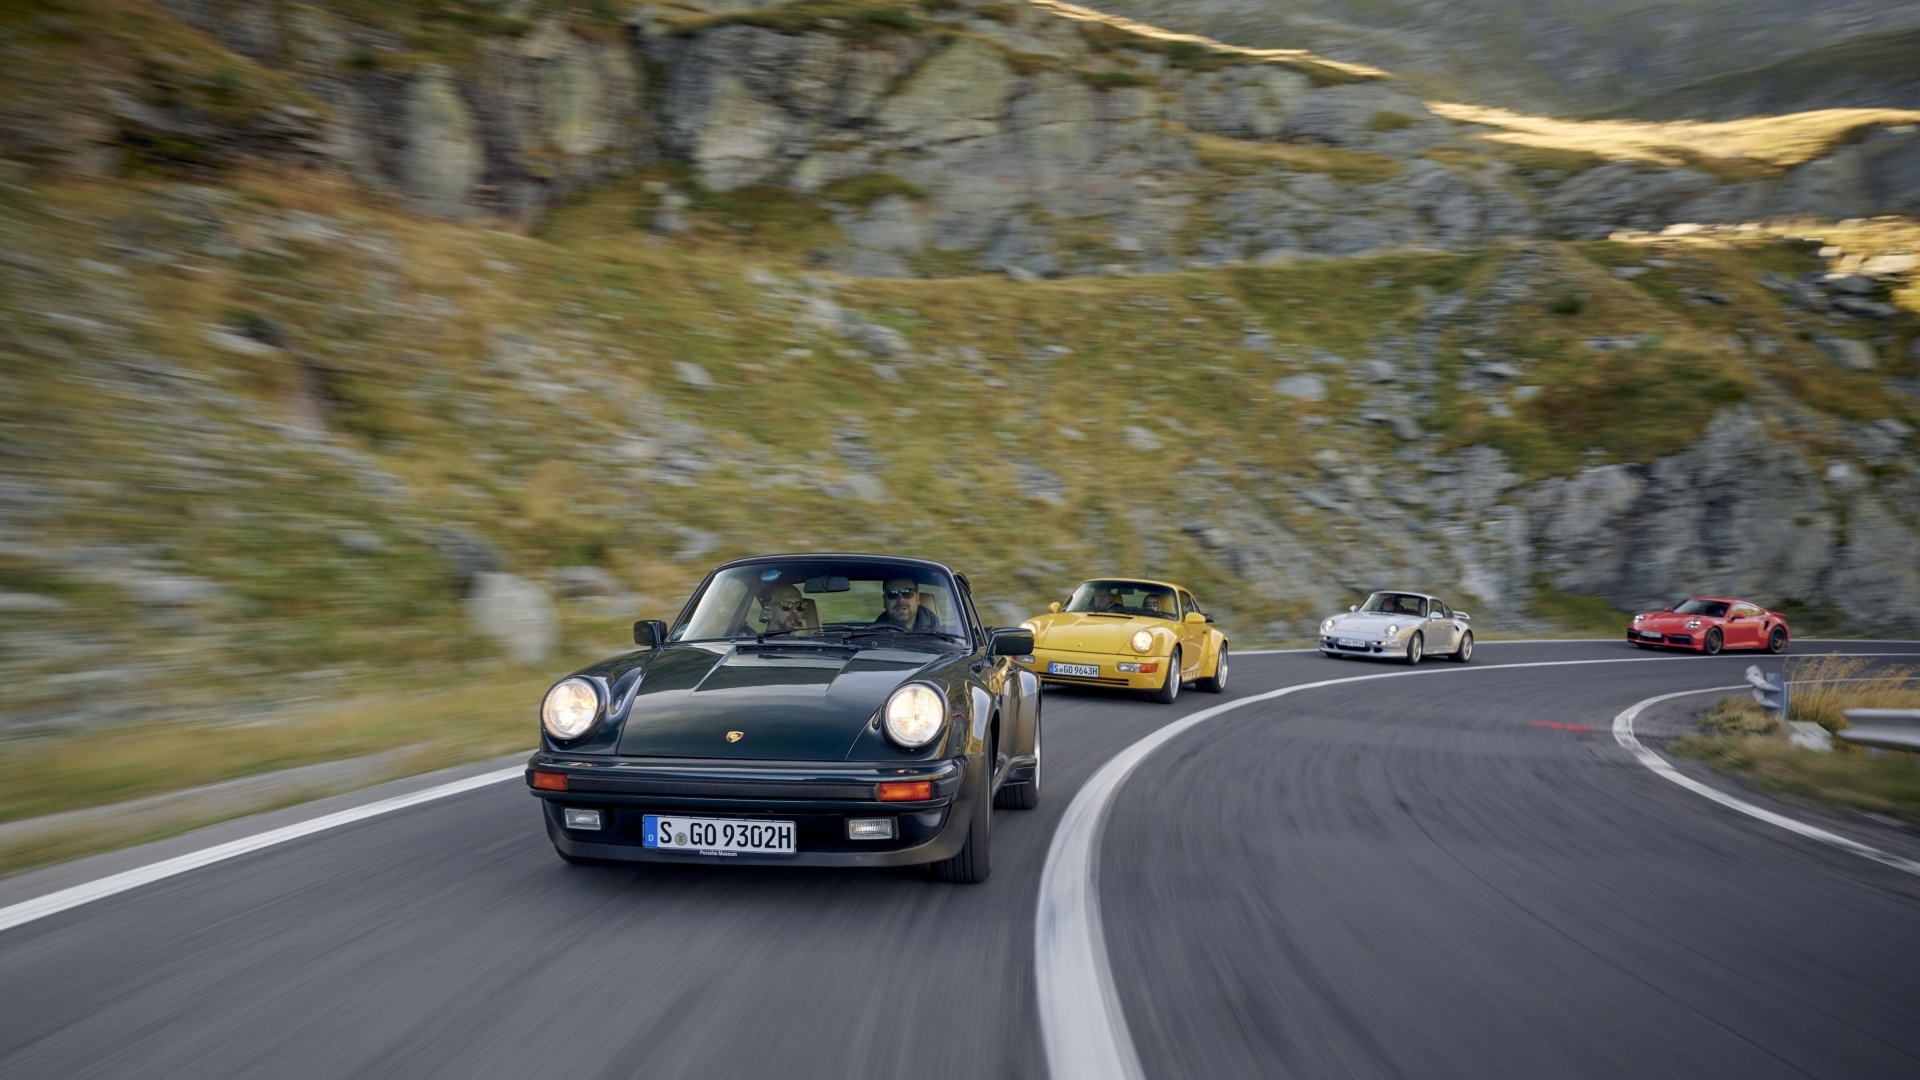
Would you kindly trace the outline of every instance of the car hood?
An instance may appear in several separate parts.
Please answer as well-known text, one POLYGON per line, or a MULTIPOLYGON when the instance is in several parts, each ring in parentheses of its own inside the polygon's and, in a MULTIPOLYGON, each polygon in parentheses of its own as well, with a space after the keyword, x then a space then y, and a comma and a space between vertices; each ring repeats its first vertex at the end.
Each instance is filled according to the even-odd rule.
POLYGON ((1657 630, 1662 632, 1673 631, 1685 631, 1687 622, 1697 620, 1703 627, 1718 621, 1713 617, 1702 615, 1684 615, 1667 612, 1658 612, 1643 615, 1635 625, 1639 628, 1657 630))
POLYGON ((775 760, 840 760, 846 757, 862 729, 897 685, 946 654, 911 649, 703 643, 671 646, 651 664, 639 686, 621 732, 617 750, 621 755, 775 760), (731 743, 726 736, 736 730, 742 735, 731 743))
POLYGON ((1106 615, 1072 612, 1063 612, 1032 620, 1036 628, 1036 648, 1076 652, 1115 653, 1132 652, 1131 637, 1141 629, 1174 630, 1176 624, 1168 620, 1141 616, 1106 615))
POLYGON ((1394 624, 1403 627, 1423 622, 1421 617, 1402 614, 1391 614, 1368 612, 1348 612, 1333 617, 1334 630, 1341 633, 1364 634, 1383 634, 1388 624, 1394 624))

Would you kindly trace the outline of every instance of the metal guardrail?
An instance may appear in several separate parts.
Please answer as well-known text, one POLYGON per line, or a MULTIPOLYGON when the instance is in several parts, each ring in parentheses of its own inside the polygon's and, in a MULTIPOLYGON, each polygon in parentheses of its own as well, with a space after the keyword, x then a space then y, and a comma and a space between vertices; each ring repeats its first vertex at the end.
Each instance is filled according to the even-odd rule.
POLYGON ((1783 672, 1771 678, 1767 676, 1756 666, 1749 666, 1745 673, 1746 680, 1753 688, 1752 694, 1755 701, 1767 710, 1775 713, 1783 719, 1789 714, 1789 703, 1790 689, 1783 672))
POLYGON ((1920 752, 1920 709, 1863 709, 1844 710, 1850 726, 1836 734, 1838 738, 1850 744, 1887 749, 1920 752))

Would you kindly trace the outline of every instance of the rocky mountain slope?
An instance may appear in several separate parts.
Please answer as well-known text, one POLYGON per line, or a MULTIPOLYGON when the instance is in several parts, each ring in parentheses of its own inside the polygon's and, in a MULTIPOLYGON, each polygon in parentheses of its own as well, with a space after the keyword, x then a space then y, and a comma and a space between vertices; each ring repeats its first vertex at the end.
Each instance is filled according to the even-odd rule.
POLYGON ((1748 116, 1780 114, 1827 108, 1920 108, 1920 27, 1862 35, 1782 59, 1688 83, 1624 105, 1596 111, 1594 115, 1664 120, 1673 119, 1730 120, 1748 116))
MULTIPOLYGON (((1300 638, 1360 589, 1406 583, 1448 592, 1489 632, 1542 630, 1707 588, 1792 607, 1804 626, 1909 631, 1920 608, 1916 228, 1904 220, 1671 227, 1669 212, 1733 192, 1789 192, 1838 153, 1758 176, 1614 163, 1478 140, 1377 76, 1305 56, 1196 47, 1038 8, 805 4, 769 11, 418 8, 182 7, 202 32, 139 0, 114 0, 83 22, 42 10, 4 22, 0 141, 0 712, 10 733, 173 716, 241 719, 287 702, 612 648, 633 616, 665 616, 715 560, 777 547, 885 548, 945 557, 972 571, 996 618, 1016 621, 1088 573, 1147 569, 1187 580, 1243 643, 1300 638)), ((1906 146, 1882 123, 1841 149, 1906 146)))
POLYGON ((1900 0, 1841 0, 1812 4, 1773 0, 1322 0, 1100 0, 1090 6, 1160 25, 1244 44, 1304 47, 1338 59, 1368 63, 1395 72, 1435 96, 1535 112, 1719 119, 1768 112, 1860 105, 1920 106, 1917 99, 1808 98, 1769 109, 1733 111, 1739 88, 1719 97, 1713 81, 1741 70, 1763 68, 1852 39, 1920 28, 1920 8, 1900 0), (1635 102, 1697 83, 1702 110, 1655 114, 1621 110, 1635 102))

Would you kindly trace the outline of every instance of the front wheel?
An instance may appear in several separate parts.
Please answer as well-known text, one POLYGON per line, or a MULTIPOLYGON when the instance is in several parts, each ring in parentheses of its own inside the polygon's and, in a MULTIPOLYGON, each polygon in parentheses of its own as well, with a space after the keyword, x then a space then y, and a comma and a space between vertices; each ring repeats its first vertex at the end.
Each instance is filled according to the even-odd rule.
POLYGON ((1723 649, 1723 635, 1717 627, 1708 631, 1703 640, 1703 654, 1710 656, 1718 655, 1723 649))
POLYGON ((1452 661, 1459 663, 1466 663, 1470 661, 1473 650, 1473 634, 1469 631, 1464 633, 1459 646, 1451 656, 1452 661))
POLYGON ((1775 627, 1769 636, 1767 644, 1768 652, 1776 655, 1785 652, 1788 642, 1788 635, 1784 628, 1775 627))
POLYGON ((993 796, 991 759, 983 759, 980 766, 981 777, 966 841, 960 851, 951 857, 931 864, 931 872, 937 880, 952 883, 979 883, 986 880, 991 870, 991 841, 993 796))
POLYGON ((1034 809, 1038 804, 1040 795, 1042 760, 1040 718, 1036 714, 1033 750, 1034 760, 1031 779, 1017 784, 1003 785, 996 795, 995 805, 1002 808, 1024 810, 1034 809))
POLYGON ((1197 689, 1214 694, 1222 693, 1226 689, 1229 667, 1228 645, 1224 640, 1218 648, 1214 674, 1210 677, 1198 680, 1196 684, 1197 689))
POLYGON ((1165 681, 1159 689, 1148 694, 1151 701, 1162 704, 1172 704, 1178 697, 1181 687, 1181 653, 1177 648, 1170 654, 1165 681))
POLYGON ((1424 655, 1424 641, 1422 632, 1416 631, 1409 641, 1405 658, 1405 663, 1410 666, 1419 665, 1424 655))

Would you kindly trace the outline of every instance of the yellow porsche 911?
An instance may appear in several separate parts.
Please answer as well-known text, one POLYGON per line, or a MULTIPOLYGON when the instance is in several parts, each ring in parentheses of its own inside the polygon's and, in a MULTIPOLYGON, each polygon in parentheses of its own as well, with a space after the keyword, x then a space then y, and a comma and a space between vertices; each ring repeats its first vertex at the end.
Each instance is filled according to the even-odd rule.
POLYGON ((1213 694, 1225 690, 1228 674, 1228 641, 1224 633, 1212 627, 1213 617, 1202 612, 1189 590, 1168 583, 1126 579, 1096 579, 1079 584, 1066 604, 1051 603, 1049 613, 1020 624, 1035 635, 1034 653, 1017 660, 1047 683, 1125 688, 1146 691, 1155 702, 1172 703, 1187 682, 1213 694))

